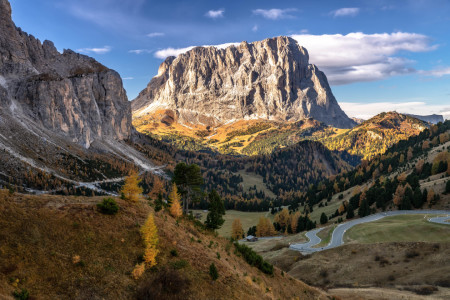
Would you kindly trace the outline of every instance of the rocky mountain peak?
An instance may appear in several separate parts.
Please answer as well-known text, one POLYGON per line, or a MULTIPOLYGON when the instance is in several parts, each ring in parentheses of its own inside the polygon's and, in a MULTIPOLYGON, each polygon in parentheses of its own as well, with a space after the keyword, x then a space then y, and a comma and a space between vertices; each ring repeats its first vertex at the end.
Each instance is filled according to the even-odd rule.
POLYGON ((128 138, 131 133, 131 109, 120 77, 118 73, 107 68, 92 58, 69 50, 59 53, 51 41, 41 42, 33 36, 26 33, 16 27, 11 18, 11 10, 10 3, 6 0, 0 0, 0 114, 13 114, 17 119, 28 120, 44 128, 48 129, 88 148, 95 139, 109 138, 119 140, 128 138))
POLYGON ((281 36, 251 43, 244 42, 221 49, 214 47, 197 47, 176 57, 169 57, 161 64, 158 73, 132 103, 133 114, 137 118, 162 109, 175 114, 178 121, 184 123, 212 125, 218 125, 235 120, 244 119, 264 119, 282 121, 296 121, 312 117, 329 125, 344 128, 352 127, 356 124, 342 111, 332 93, 325 75, 314 65, 309 64, 309 56, 307 50, 290 37, 281 36))

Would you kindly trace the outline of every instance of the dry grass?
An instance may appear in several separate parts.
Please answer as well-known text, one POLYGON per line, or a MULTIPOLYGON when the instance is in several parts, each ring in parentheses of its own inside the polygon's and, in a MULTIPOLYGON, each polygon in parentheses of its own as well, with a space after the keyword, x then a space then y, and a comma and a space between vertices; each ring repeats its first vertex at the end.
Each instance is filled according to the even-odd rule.
MULTIPOLYGON (((352 244, 316 253, 306 256, 297 255, 290 250, 262 252, 262 256, 291 275, 312 285, 330 288, 364 288, 373 287, 399 289, 415 286, 415 287, 424 285, 437 286, 439 290, 450 286, 450 266, 447 261, 450 254, 450 243, 430 243, 404 242, 402 243, 382 243, 366 245, 352 244), (326 278, 320 273, 324 270, 328 271, 326 278)), ((353 299, 364 299, 364 293, 359 293, 360 298, 353 299)), ((450 293, 446 292, 449 297, 450 293)))
POLYGON ((132 272, 136 264, 140 262, 144 250, 138 230, 151 209, 145 202, 133 205, 117 200, 121 209, 116 216, 101 215, 96 210, 95 205, 101 198, 64 197, 46 196, 41 197, 16 195, 12 199, 0 199, 0 298, 9 298, 14 290, 26 288, 35 299, 148 299, 157 295, 159 299, 292 299, 296 297, 303 299, 326 299, 325 294, 300 282, 276 269, 274 276, 267 276, 234 254, 232 245, 225 239, 216 237, 212 233, 197 227, 190 221, 182 219, 178 223, 164 211, 156 214, 155 221, 159 229, 161 251, 157 259, 158 264, 153 270, 147 270, 139 280, 132 279, 132 272), (208 273, 210 263, 217 265, 219 280, 212 282, 208 273))

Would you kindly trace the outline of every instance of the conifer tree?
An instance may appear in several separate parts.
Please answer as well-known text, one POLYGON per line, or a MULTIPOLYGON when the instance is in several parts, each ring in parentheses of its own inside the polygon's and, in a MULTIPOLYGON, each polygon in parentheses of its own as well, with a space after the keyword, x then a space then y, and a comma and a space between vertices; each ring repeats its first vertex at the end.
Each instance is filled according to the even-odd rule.
POLYGON ((144 241, 145 249, 144 256, 144 260, 147 266, 152 267, 156 265, 156 257, 159 252, 157 247, 159 240, 156 224, 155 223, 153 214, 149 214, 148 218, 144 224, 141 228, 141 234, 144 241))
POLYGON ((322 225, 327 223, 328 222, 328 218, 324 212, 323 211, 320 218, 320 222, 322 225))
POLYGON ((216 191, 217 190, 212 190, 208 196, 209 200, 209 212, 206 219, 205 223, 208 228, 215 230, 220 228, 223 224, 225 220, 221 217, 225 214, 225 211, 224 204, 220 196, 216 191))
POLYGON ((178 193, 177 187, 175 183, 173 183, 172 190, 170 194, 169 193, 170 213, 174 218, 178 218, 182 215, 182 211, 180 203, 180 196, 178 193))
POLYGON ((141 193, 142 195, 143 189, 138 184, 142 181, 139 177, 138 172, 134 170, 130 171, 129 176, 126 177, 125 182, 120 192, 121 192, 122 198, 129 201, 133 202, 137 202, 139 199, 141 193))

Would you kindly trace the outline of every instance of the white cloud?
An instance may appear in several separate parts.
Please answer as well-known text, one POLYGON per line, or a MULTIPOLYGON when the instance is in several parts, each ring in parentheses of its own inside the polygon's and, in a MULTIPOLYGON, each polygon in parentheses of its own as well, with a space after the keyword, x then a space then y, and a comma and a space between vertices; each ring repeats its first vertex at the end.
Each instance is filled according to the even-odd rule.
POLYGON ((418 72, 421 74, 427 76, 442 77, 446 75, 450 75, 450 67, 442 67, 431 70, 425 71, 423 70, 418 72))
POLYGON ((164 36, 165 34, 166 33, 158 32, 153 32, 146 35, 146 36, 151 38, 164 36))
POLYGON ((139 54, 147 53, 151 53, 154 51, 147 49, 135 49, 134 50, 130 50, 127 52, 131 53, 140 55, 139 54))
POLYGON ((252 28, 253 33, 254 32, 258 31, 258 26, 256 25, 255 24, 252 28))
POLYGON ((214 19, 220 18, 224 17, 224 14, 225 10, 224 9, 221 9, 217 10, 209 10, 205 15, 206 17, 214 19))
MULTIPOLYGON (((191 46, 190 47, 180 48, 167 48, 159 50, 155 52, 155 57, 157 58, 164 59, 170 56, 177 56, 199 46, 191 46)), ((225 44, 215 45, 208 45, 200 46, 201 47, 214 47, 219 49, 223 49, 228 47, 231 46, 235 46, 240 44, 238 43, 223 43, 225 44)))
POLYGON ((340 8, 329 13, 335 17, 353 16, 359 15, 358 14, 360 10, 359 8, 340 8))
POLYGON ((104 54, 110 52, 112 48, 109 46, 105 46, 101 48, 81 48, 76 50, 79 52, 88 54, 91 53, 100 54, 104 54))
POLYGON ((356 32, 345 35, 340 34, 328 35, 312 35, 308 34, 296 35, 290 36, 297 40, 300 45, 305 47, 308 51, 310 56, 310 62, 317 65, 327 76, 331 84, 337 85, 342 84, 347 84, 355 82, 381 80, 395 75, 413 73, 417 71, 412 67, 414 62, 406 58, 395 55, 403 51, 410 52, 424 52, 436 49, 437 45, 431 45, 431 41, 427 36, 414 33, 395 32, 397 33, 367 34, 356 32))
POLYGON ((256 9, 252 11, 254 15, 259 15, 264 17, 265 18, 273 20, 284 19, 288 18, 292 18, 295 17, 289 13, 294 12, 298 10, 294 8, 281 9, 277 9, 275 8, 273 9, 256 9))
MULTIPOLYGON (((331 35, 316 35, 306 34, 292 35, 291 37, 297 40, 299 44, 308 50, 310 57, 310 62, 317 65, 326 74, 329 81, 332 85, 340 85, 361 82, 382 80, 392 76, 404 74, 419 73, 426 75, 442 76, 450 73, 450 69, 440 69, 429 71, 418 71, 413 68, 414 61, 398 55, 403 52, 423 52, 435 50, 438 45, 432 45, 429 37, 419 34, 398 32, 394 33, 368 34, 357 32, 344 35, 339 34, 331 35)), ((183 48, 168 48, 157 51, 155 57, 163 59, 169 56, 177 56, 194 48, 194 46, 183 48)), ((238 43, 226 43, 214 47, 223 48, 232 45, 238 45, 238 43)))
POLYGON ((339 102, 339 104, 349 117, 355 117, 364 119, 368 119, 382 112, 392 111, 396 111, 400 113, 404 113, 420 115, 440 114, 444 116, 445 120, 450 118, 450 105, 430 105, 425 102, 421 101, 416 101, 412 102, 383 102, 363 103, 343 102, 339 102))
POLYGON ((121 79, 125 80, 132 80, 135 78, 133 77, 125 77, 121 79))

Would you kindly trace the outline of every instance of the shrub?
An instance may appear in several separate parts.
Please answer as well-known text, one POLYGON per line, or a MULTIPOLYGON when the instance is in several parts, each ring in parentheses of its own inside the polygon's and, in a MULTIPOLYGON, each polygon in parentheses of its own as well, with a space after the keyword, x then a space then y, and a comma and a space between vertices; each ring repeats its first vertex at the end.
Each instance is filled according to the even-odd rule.
POLYGON ((411 259, 420 255, 417 251, 413 250, 409 250, 411 251, 407 251, 405 254, 405 257, 411 259))
POLYGON ((117 213, 119 209, 119 208, 116 202, 113 198, 104 198, 102 202, 97 204, 97 207, 100 212, 104 214, 111 215, 113 215, 117 213))
POLYGON ((178 253, 176 249, 172 249, 170 252, 171 256, 176 257, 178 256, 178 253))
POLYGON ((28 290, 24 289, 21 289, 21 291, 14 291, 13 294, 14 298, 18 300, 25 300, 29 299, 29 294, 28 290))
POLYGON ((245 245, 242 245, 236 242, 234 244, 237 251, 242 254, 242 255, 247 262, 248 263, 253 266, 257 267, 259 269, 264 273, 271 275, 273 274, 273 265, 269 264, 268 262, 264 261, 262 257, 255 252, 250 248, 245 245))
POLYGON ((174 269, 182 269, 188 266, 188 262, 186 260, 182 259, 175 261, 171 263, 171 264, 174 269))
POLYGON ((216 267, 214 263, 212 263, 209 268, 209 273, 213 281, 217 280, 219 276, 218 277, 218 272, 216 267))

